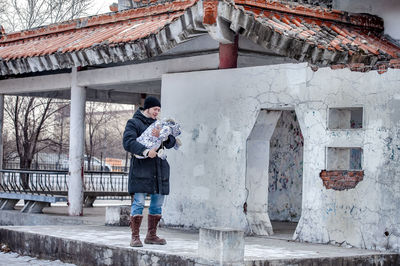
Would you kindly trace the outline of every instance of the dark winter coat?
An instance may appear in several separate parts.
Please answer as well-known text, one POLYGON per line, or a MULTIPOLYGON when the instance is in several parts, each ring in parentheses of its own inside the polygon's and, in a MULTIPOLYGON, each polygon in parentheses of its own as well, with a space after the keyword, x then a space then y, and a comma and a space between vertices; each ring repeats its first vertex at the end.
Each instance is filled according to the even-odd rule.
MULTIPOLYGON (((137 193, 143 193, 169 195, 169 182, 170 168, 168 162, 157 157, 154 158, 138 159, 132 154, 142 155, 146 147, 135 140, 153 123, 157 120, 145 117, 142 113, 143 109, 141 107, 134 115, 132 119, 128 120, 123 136, 123 146, 125 150, 131 153, 128 189, 130 194, 137 193)), ((176 140, 173 136, 169 136, 169 139, 163 142, 163 146, 168 149, 172 148, 175 144, 176 140)))

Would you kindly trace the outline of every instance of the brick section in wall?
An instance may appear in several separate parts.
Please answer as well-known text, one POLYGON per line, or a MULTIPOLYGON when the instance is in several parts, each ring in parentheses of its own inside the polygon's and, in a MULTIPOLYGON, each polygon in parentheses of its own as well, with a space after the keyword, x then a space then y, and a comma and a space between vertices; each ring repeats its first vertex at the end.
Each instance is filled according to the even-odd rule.
POLYGON ((355 188, 358 183, 363 180, 364 175, 364 171, 356 171, 340 170, 336 170, 332 171, 322 170, 320 174, 320 177, 323 181, 324 186, 328 189, 338 190, 340 190, 338 191, 351 189, 355 188))

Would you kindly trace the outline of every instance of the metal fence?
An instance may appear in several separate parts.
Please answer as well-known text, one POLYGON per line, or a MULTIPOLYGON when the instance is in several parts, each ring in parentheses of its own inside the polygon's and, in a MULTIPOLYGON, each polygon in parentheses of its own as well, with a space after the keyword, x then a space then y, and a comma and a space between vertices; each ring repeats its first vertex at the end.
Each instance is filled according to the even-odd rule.
MULTIPOLYGON (((5 170, 0 170, 0 190, 4 192, 25 193, 51 195, 68 195, 68 182, 69 180, 68 171, 58 171, 52 170, 48 171, 44 170, 30 170, 9 169, 5 170)), ((110 199, 127 199, 131 197, 127 194, 128 189, 128 175, 124 172, 112 172, 90 171, 84 171, 84 191, 86 195, 95 196, 99 198, 110 199)))
MULTIPOLYGON (((64 171, 68 171, 68 166, 64 164, 44 163, 36 164, 38 163, 32 163, 32 164, 29 170, 47 170, 64 171)), ((87 165, 85 168, 85 171, 93 171, 104 172, 108 172, 107 167, 98 165, 91 165, 90 170, 87 169, 87 165)), ((19 169, 20 167, 19 163, 17 162, 5 162, 3 167, 5 168, 3 169, 19 169)), ((127 172, 129 171, 129 167, 125 166, 112 166, 111 172, 127 172)))

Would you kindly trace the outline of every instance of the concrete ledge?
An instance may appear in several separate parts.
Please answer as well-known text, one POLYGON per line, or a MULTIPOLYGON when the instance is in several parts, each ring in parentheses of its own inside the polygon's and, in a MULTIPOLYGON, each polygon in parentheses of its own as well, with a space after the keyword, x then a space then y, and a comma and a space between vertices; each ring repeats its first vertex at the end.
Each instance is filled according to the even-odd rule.
POLYGON ((256 261, 250 264, 246 262, 245 266, 282 266, 286 265, 297 266, 396 266, 400 265, 399 254, 386 254, 384 255, 355 256, 345 257, 329 257, 315 258, 293 259, 271 260, 267 262, 263 261, 256 261))
POLYGON ((191 266, 196 264, 193 259, 182 256, 163 254, 125 247, 113 247, 97 244, 46 235, 42 235, 26 232, 22 232, 0 228, 0 238, 2 242, 7 244, 11 250, 20 254, 33 256, 45 259, 58 259, 64 262, 73 263, 79 265, 94 265, 98 266, 109 265, 176 265, 191 266))
MULTIPOLYGON (((45 226, 23 227, 0 227, 0 239, 2 243, 6 244, 14 251, 24 255, 28 255, 46 259, 58 259, 78 265, 162 265, 182 265, 186 266, 215 265, 221 265, 209 262, 204 263, 197 255, 197 235, 180 232, 176 230, 162 230, 161 235, 167 239, 168 244, 164 246, 150 245, 145 245, 141 248, 129 248, 130 232, 128 228, 99 226, 73 226, 45 226)), ((316 265, 400 265, 399 254, 355 249, 349 249, 326 245, 299 243, 263 238, 246 238, 244 266, 292 265, 307 266, 316 265)), ((146 233, 143 229, 141 237, 146 233)))

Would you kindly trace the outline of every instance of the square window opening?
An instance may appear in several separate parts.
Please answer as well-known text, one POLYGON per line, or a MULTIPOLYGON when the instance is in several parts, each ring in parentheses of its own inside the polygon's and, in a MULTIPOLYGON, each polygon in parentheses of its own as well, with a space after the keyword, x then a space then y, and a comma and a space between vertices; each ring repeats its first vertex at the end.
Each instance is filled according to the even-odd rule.
POLYGON ((363 128, 363 107, 350 107, 348 108, 329 108, 328 127, 330 129, 359 129, 363 128))
POLYGON ((363 152, 362 148, 356 147, 327 147, 327 170, 343 170, 358 171, 362 170, 362 160, 363 152))

